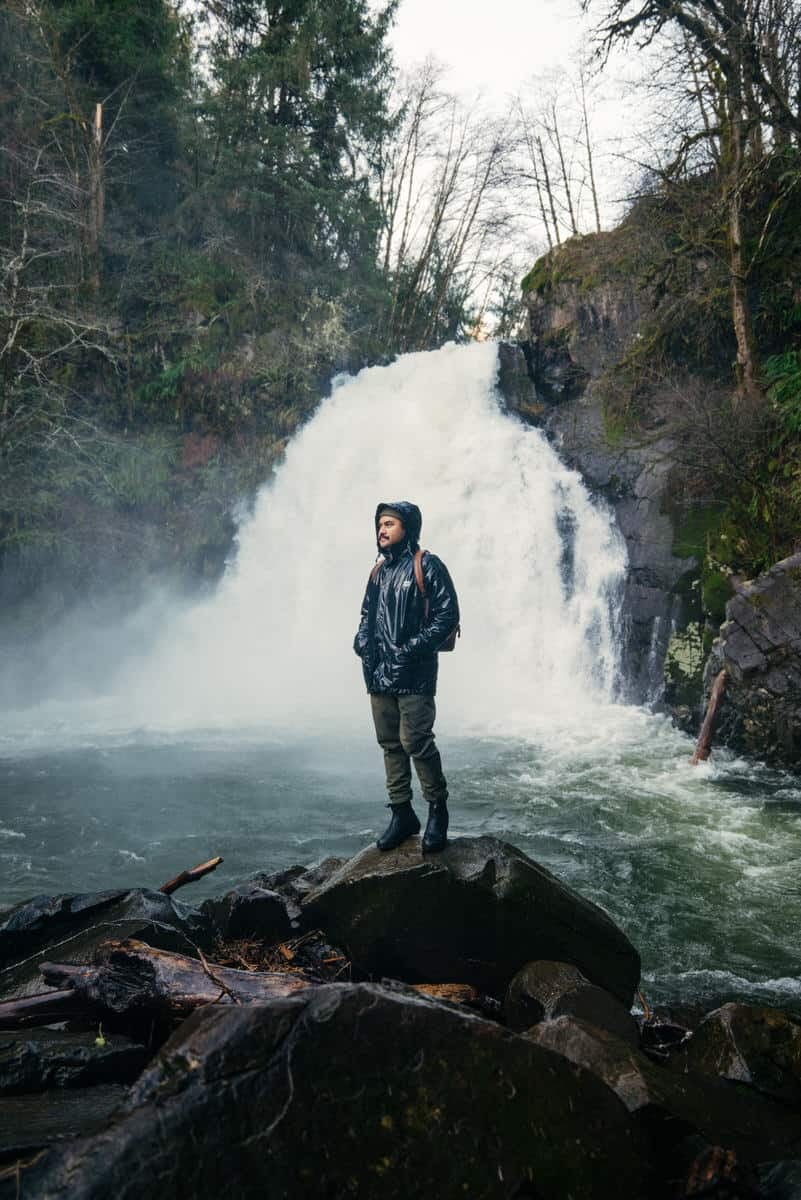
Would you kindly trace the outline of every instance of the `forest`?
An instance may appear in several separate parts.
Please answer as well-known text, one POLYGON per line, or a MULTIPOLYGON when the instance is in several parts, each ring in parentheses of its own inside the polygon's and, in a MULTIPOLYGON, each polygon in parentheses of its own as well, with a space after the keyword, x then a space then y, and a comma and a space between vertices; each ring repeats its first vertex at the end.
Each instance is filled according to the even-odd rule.
POLYGON ((800 10, 794 0, 703 0, 589 3, 595 38, 573 75, 543 81, 511 99, 502 115, 471 107, 448 91, 441 66, 428 61, 410 75, 397 71, 388 42, 398 5, 354 0, 211 0, 185 9, 163 0, 8 0, 0 18, 0 599, 19 609, 55 571, 63 581, 60 604, 102 582, 106 563, 198 581, 216 579, 228 552, 238 503, 254 494, 335 373, 472 336, 520 334, 522 265, 545 253, 523 286, 543 285, 579 254, 591 278, 594 256, 607 259, 667 300, 609 384, 612 425, 634 431, 655 378, 676 388, 679 441, 692 449, 697 495, 734 521, 732 569, 753 571, 792 549, 801 511, 801 295, 799 291, 800 10), (603 233, 592 103, 607 58, 622 46, 644 57, 652 129, 627 191, 622 225, 603 233))

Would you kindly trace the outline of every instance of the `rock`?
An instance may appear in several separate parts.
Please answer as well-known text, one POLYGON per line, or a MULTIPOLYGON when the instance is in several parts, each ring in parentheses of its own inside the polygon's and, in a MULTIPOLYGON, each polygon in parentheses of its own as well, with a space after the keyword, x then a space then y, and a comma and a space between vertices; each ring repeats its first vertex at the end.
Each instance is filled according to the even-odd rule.
POLYGON ((90 922, 122 900, 128 894, 123 890, 75 895, 39 896, 15 906, 4 914, 0 928, 0 967, 13 962, 42 945, 51 944, 56 938, 90 922))
POLYGON ((617 1094, 630 1112, 640 1114, 655 1141, 659 1154, 689 1133, 698 1132, 707 1143, 734 1149, 739 1159, 753 1163, 780 1156, 794 1156, 801 1148, 801 1115, 754 1092, 747 1091, 725 1081, 691 1073, 680 1074, 655 1065, 646 1056, 618 1038, 575 1017, 564 1016, 532 1027, 523 1037, 560 1054, 591 1071, 617 1094))
POLYGON ((501 369, 499 384, 509 408, 542 427, 563 459, 581 474, 590 489, 610 503, 627 547, 628 568, 621 612, 626 629, 622 663, 629 697, 634 701, 652 700, 662 693, 664 657, 673 631, 685 629, 694 612, 679 583, 698 565, 695 557, 674 552, 677 541, 676 519, 672 515, 674 486, 670 463, 674 445, 666 424, 676 401, 667 388, 664 395, 649 396, 650 426, 627 431, 610 427, 604 375, 617 365, 636 341, 640 324, 652 311, 652 297, 636 291, 628 274, 607 273, 603 249, 605 234, 557 249, 551 258, 540 259, 542 288, 531 287, 524 297, 528 313, 528 337, 519 353, 519 370, 501 369), (566 271, 563 260, 586 254, 585 273, 566 271), (521 382, 524 366, 532 379, 534 399, 526 397, 521 382))
POLYGON ((82 895, 41 896, 15 907, 0 925, 0 962, 7 964, 0 975, 0 999, 14 999, 46 991, 38 969, 39 963, 52 957, 78 964, 91 962, 98 945, 108 939, 136 938, 155 947, 195 955, 197 945, 206 950, 212 939, 211 923, 201 913, 176 899, 148 889, 134 889, 128 891, 97 893, 82 895))
MULTIPOLYGON (((15 1096, 0 1096, 0 1162, 7 1162, 39 1150, 57 1141, 70 1139, 106 1128, 112 1115, 120 1107, 127 1090, 119 1085, 103 1085, 97 1087, 74 1089, 55 1089, 47 1092, 15 1096)), ((27 1189, 23 1191, 6 1192, 7 1195, 30 1196, 39 1194, 27 1189)))
POLYGON ((747 1084, 776 1099, 801 1108, 801 1022, 786 1013, 772 1008, 733 1003, 727 1003, 707 1016, 672 1062, 673 1069, 710 1074, 747 1084))
POLYGON ((498 345, 498 389, 508 411, 516 413, 525 421, 534 424, 539 423, 547 407, 537 393, 527 356, 528 344, 520 345, 501 341, 498 345))
POLYGON ((590 983, 576 967, 560 962, 539 961, 527 964, 515 975, 506 994, 504 1012, 507 1024, 513 1030, 522 1031, 541 1021, 564 1015, 579 1017, 592 1024, 613 1033, 632 1046, 639 1045, 639 1033, 637 1023, 628 1010, 614 997, 602 989, 590 983))
POLYGON ((308 894, 302 904, 303 921, 309 928, 322 927, 334 944, 342 946, 356 971, 377 977, 387 976, 411 983, 459 982, 471 984, 482 992, 502 996, 514 973, 535 957, 574 963, 590 980, 629 1006, 639 979, 639 955, 624 934, 602 910, 566 886, 516 848, 491 837, 453 839, 440 855, 421 857, 419 838, 408 840, 395 851, 383 853, 370 846, 339 868, 325 883, 308 894))
POLYGON ((799 1200, 801 1196, 801 1159, 787 1161, 761 1164, 759 1170, 760 1200, 799 1200))
POLYGON ((142 1070, 150 1056, 146 1048, 125 1037, 104 1035, 104 1045, 98 1045, 96 1032, 71 1032, 44 1028, 29 1032, 0 1032, 0 1094, 8 1095, 41 1091, 51 1088, 83 1088, 100 1084, 132 1082, 142 1070))
POLYGON ((666 1062, 686 1041, 690 1037, 690 1032, 686 1026, 677 1024, 662 1016, 650 1016, 640 1025, 640 1048, 653 1060, 662 1063, 666 1062))
POLYGON ((269 1005, 198 1011, 180 1028, 131 1091, 125 1111, 109 1130, 50 1152, 22 1173, 22 1196, 67 1200, 140 1200, 141 1196, 168 1195, 174 1200, 293 1198, 324 1195, 406 1200, 420 1194, 501 1198, 536 1194, 542 1200, 586 1200, 612 1194, 622 1200, 649 1195, 640 1138, 632 1119, 611 1091, 579 1067, 482 1019, 412 993, 365 984, 325 986, 269 1005))
POLYGON ((260 886, 256 883, 248 882, 237 886, 221 898, 210 899, 203 903, 200 910, 211 922, 219 936, 224 940, 255 938, 269 944, 283 941, 291 936, 292 928, 286 900, 276 892, 260 886))
POLYGON ((301 901, 308 893, 321 885, 347 860, 330 855, 314 866, 306 867, 297 865, 272 874, 261 874, 254 876, 252 882, 265 889, 275 891, 284 899, 290 918, 294 925, 299 921, 301 901))
POLYGON ((735 596, 726 604, 726 618, 707 662, 704 678, 707 696, 717 672, 725 668, 728 676, 726 689, 718 720, 718 739, 733 747, 779 765, 799 768, 801 764, 801 557, 801 552, 781 561, 754 581, 738 584, 735 596))

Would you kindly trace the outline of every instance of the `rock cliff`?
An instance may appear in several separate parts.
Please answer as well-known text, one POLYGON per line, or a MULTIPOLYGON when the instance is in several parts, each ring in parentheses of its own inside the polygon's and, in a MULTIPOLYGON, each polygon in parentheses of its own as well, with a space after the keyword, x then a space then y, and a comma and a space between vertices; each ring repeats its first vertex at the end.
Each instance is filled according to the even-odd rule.
POLYGON ((769 761, 798 767, 801 763, 801 553, 783 560, 752 582, 737 582, 735 595, 726 605, 726 618, 708 661, 705 676, 707 688, 719 670, 726 669, 727 685, 719 719, 718 735, 731 746, 769 761))
POLYGON ((698 560, 691 554, 676 553, 679 519, 671 464, 672 438, 666 423, 671 398, 667 391, 650 395, 647 410, 630 429, 609 401, 613 375, 642 337, 641 327, 656 301, 646 285, 637 284, 635 275, 621 272, 619 259, 612 251, 619 231, 579 239, 540 261, 523 282, 526 321, 518 370, 513 369, 514 350, 507 348, 501 355, 501 388, 510 409, 542 426, 567 462, 581 473, 592 491, 610 502, 627 545, 629 566, 624 605, 626 626, 624 673, 630 698, 635 701, 654 699, 661 695, 665 657, 672 633, 686 625, 690 611, 687 590, 698 560))

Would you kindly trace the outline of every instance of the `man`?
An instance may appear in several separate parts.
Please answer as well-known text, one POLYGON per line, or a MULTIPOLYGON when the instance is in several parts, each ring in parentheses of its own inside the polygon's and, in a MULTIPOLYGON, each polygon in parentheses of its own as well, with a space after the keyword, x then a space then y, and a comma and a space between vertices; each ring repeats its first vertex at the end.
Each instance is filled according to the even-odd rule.
POLYGON ((378 504, 375 516, 377 544, 380 557, 369 578, 353 648, 362 661, 364 677, 370 698, 377 739, 383 750, 391 821, 376 843, 382 852, 393 849, 420 830, 420 823, 412 807, 411 764, 413 760, 423 794, 430 807, 422 844, 423 852, 439 852, 446 846, 448 825, 447 786, 433 732, 439 648, 454 634, 460 622, 457 596, 447 568, 434 554, 422 553, 423 596, 415 579, 415 554, 418 550, 422 519, 419 507, 407 501, 378 504))

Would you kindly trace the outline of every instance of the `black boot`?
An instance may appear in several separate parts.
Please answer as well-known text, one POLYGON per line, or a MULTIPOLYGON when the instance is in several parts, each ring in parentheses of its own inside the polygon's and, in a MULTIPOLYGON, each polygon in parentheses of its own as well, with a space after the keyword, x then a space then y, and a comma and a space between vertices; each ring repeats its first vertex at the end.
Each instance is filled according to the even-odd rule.
POLYGON ((449 821, 449 817, 446 800, 429 803, 429 814, 422 842, 422 853, 434 853, 442 851, 447 843, 447 833, 449 821))
POLYGON ((391 804, 392 817, 390 823, 385 831, 378 839, 376 844, 379 850, 386 851, 394 849, 411 836, 420 832, 420 823, 409 801, 399 804, 391 804))

